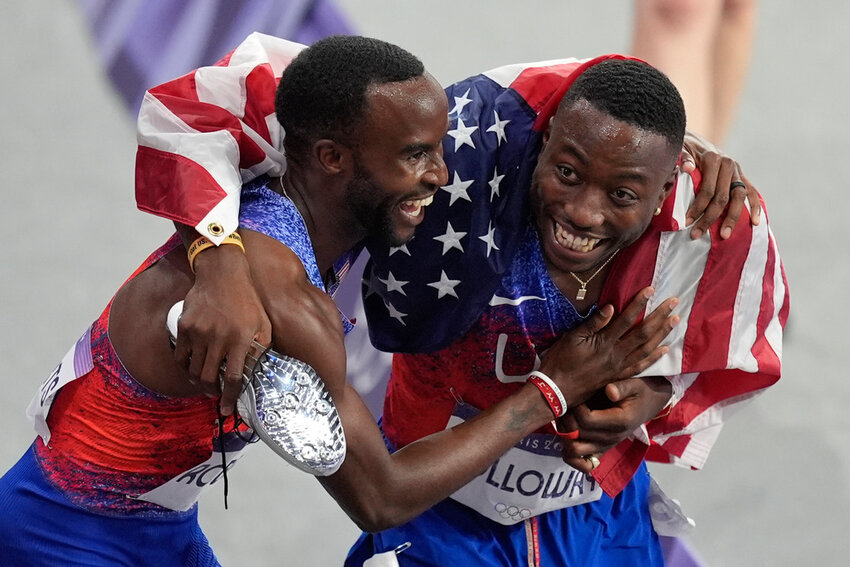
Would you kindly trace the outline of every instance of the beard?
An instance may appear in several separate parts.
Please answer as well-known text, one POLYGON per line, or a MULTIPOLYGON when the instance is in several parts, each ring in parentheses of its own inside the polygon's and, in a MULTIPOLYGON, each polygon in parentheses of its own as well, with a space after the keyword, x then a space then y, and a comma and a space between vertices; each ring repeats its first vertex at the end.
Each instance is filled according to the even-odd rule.
POLYGON ((394 217, 397 202, 391 198, 374 182, 372 177, 367 170, 357 165, 354 177, 349 184, 345 193, 345 205, 352 213, 353 219, 360 230, 364 231, 368 239, 393 247, 402 245, 412 238, 412 234, 408 235, 400 234, 397 229, 394 217))

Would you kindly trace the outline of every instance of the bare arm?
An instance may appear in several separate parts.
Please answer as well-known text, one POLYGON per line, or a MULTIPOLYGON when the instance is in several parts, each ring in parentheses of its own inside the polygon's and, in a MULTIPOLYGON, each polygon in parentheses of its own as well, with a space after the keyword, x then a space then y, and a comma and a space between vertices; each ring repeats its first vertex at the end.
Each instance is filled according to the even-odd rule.
MULTIPOLYGON (((274 348, 311 364, 327 384, 343 422, 348 446, 346 459, 337 474, 318 479, 346 512, 364 530, 375 531, 403 523, 453 493, 521 439, 550 422, 554 415, 536 387, 527 383, 518 392, 465 423, 417 441, 390 455, 372 416, 355 391, 345 381, 345 355, 338 313, 330 298, 309 283, 294 253, 265 236, 245 230, 243 236, 252 268, 252 274, 272 322, 274 348)), ((657 345, 674 325, 669 301, 633 330, 632 326, 647 303, 643 294, 612 323, 613 309, 604 309, 583 327, 561 339, 545 356, 541 369, 559 383, 569 404, 578 404, 607 383, 643 370, 666 351, 657 345)))

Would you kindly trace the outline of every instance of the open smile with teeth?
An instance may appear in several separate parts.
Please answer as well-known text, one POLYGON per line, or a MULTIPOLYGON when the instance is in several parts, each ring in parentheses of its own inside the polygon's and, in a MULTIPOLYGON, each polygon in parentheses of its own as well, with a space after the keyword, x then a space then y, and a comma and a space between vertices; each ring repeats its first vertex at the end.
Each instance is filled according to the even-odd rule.
POLYGON ((403 212, 410 216, 415 217, 419 215, 422 208, 431 204, 435 197, 432 195, 421 199, 408 200, 402 203, 401 208, 403 212))
POLYGON ((594 249, 601 239, 597 238, 580 237, 569 232, 560 224, 556 223, 554 232, 557 242, 562 246, 575 251, 586 253, 594 249))

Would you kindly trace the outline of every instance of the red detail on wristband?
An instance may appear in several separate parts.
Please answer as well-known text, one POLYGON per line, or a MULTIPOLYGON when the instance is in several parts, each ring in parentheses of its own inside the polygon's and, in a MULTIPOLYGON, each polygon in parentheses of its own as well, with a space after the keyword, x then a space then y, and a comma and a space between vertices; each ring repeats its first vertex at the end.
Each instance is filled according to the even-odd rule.
POLYGON ((573 440, 578 439, 579 435, 579 431, 578 429, 571 431, 567 432, 563 432, 558 429, 557 422, 558 421, 554 420, 550 423, 556 435, 560 437, 573 440))
POLYGON ((549 384, 539 377, 533 375, 529 377, 528 381, 535 385, 541 392, 544 398, 553 412, 556 418, 564 415, 565 409, 560 402, 558 396, 549 384))

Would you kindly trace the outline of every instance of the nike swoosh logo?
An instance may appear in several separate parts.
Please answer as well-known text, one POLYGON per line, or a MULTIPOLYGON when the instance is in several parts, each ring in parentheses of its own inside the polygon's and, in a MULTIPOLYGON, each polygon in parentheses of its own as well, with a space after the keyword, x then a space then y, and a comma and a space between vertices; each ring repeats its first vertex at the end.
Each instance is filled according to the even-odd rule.
POLYGON ((545 301, 545 298, 536 296, 520 296, 519 298, 513 299, 501 297, 494 295, 489 302, 489 306, 510 305, 516 306, 526 301, 535 300, 545 301))

